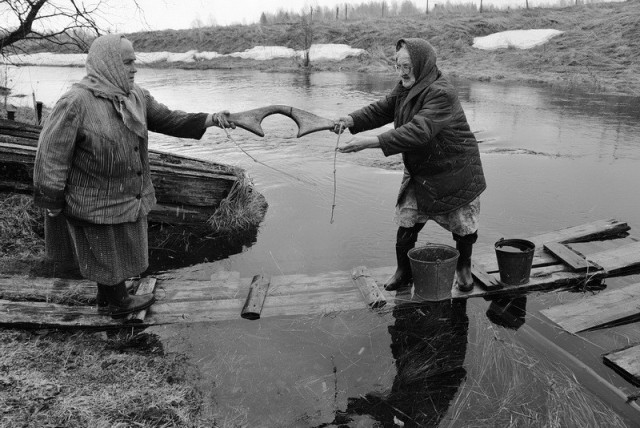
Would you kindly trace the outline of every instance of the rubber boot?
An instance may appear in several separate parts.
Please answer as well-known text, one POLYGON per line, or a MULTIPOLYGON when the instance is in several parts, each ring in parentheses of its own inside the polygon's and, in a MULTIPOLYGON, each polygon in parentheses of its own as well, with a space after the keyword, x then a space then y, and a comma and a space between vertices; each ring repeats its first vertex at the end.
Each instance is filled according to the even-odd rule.
POLYGON ((109 302, 107 298, 108 290, 107 291, 108 286, 103 284, 97 283, 97 290, 96 303, 98 312, 102 314, 107 314, 109 311, 109 302))
POLYGON ((408 228, 404 227, 399 227, 397 232, 396 247, 396 252, 397 268, 395 272, 384 285, 384 289, 388 291, 394 291, 409 288, 412 281, 412 275, 410 261, 408 256, 408 252, 413 249, 417 240, 420 230, 424 227, 425 223, 417 223, 412 227, 408 228))
POLYGON ((471 271, 471 261, 473 246, 477 239, 477 231, 474 234, 463 236, 454 234, 454 239, 456 242, 456 249, 459 251, 460 255, 457 262, 456 270, 457 286, 460 291, 464 292, 468 292, 472 290, 474 285, 473 277, 471 271))
POLYGON ((114 319, 124 318, 128 314, 147 308, 155 302, 155 298, 154 294, 136 295, 130 295, 123 281, 113 286, 107 286, 106 288, 109 312, 114 319))
POLYGON ((396 252, 397 268, 395 272, 384 285, 384 289, 388 291, 394 291, 409 288, 412 281, 412 275, 409 256, 408 258, 408 251, 414 247, 412 246, 402 246, 396 245, 396 252))

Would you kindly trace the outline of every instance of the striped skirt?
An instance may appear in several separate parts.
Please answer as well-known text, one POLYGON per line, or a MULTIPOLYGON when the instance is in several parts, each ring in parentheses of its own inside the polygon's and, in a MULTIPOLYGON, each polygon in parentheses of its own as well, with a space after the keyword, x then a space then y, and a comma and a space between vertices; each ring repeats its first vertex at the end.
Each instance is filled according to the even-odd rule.
POLYGON ((148 225, 146 215, 135 222, 116 224, 94 224, 72 219, 68 219, 69 230, 82 276, 88 279, 107 285, 114 285, 129 278, 142 274, 148 267, 148 225))

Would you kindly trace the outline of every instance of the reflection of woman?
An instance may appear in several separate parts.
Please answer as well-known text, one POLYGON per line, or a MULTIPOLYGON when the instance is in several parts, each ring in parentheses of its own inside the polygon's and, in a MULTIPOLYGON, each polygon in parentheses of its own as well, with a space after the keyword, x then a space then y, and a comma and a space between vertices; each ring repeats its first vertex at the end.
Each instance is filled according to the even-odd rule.
POLYGON ((209 125, 230 126, 222 112, 214 115, 202 113, 192 114, 171 110, 156 101, 148 92, 135 84, 135 54, 131 42, 119 35, 105 35, 92 42, 86 61, 87 76, 69 90, 57 103, 41 132, 35 164, 34 179, 36 205, 47 209, 48 215, 54 217, 64 212, 82 276, 98 282, 98 307, 103 309, 107 306, 112 317, 119 318, 153 304, 153 296, 129 296, 124 283, 125 279, 143 273, 148 265, 147 215, 156 201, 150 174, 148 154, 148 130, 179 137, 200 139, 209 125))
POLYGON ((402 81, 384 98, 337 120, 334 131, 339 132, 342 126, 348 127, 353 134, 380 127, 390 122, 394 122, 394 128, 375 137, 360 137, 339 148, 339 152, 348 153, 370 148, 380 148, 386 156, 402 153, 405 168, 396 206, 396 221, 399 225, 396 244, 397 270, 385 285, 386 290, 396 290, 408 287, 412 279, 408 251, 414 247, 419 233, 430 218, 452 233, 460 254, 456 271, 458 287, 463 291, 472 290, 471 260, 472 248, 477 238, 478 220, 480 207, 479 196, 486 186, 476 139, 471 131, 455 91, 437 68, 435 51, 429 43, 420 39, 400 39, 396 46, 396 65, 402 81))
POLYGON ((449 408, 450 403, 466 375, 466 371, 463 366, 466 352, 468 324, 465 299, 434 303, 425 303, 418 306, 397 306, 394 310, 395 324, 389 327, 391 338, 391 348, 396 366, 396 375, 390 392, 383 396, 376 394, 368 394, 363 397, 349 399, 347 410, 337 415, 336 420, 345 424, 354 415, 369 415, 384 426, 395 426, 394 418, 402 421, 407 426, 434 427, 445 416, 449 408))

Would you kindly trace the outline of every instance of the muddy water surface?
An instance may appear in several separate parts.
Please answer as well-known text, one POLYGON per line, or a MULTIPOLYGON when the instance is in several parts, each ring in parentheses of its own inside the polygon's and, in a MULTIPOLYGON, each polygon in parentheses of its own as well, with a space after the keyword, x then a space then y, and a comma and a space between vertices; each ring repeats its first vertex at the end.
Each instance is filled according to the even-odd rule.
MULTIPOLYGON (((314 316, 169 327, 155 330, 165 338, 168 350, 187 351, 203 373, 203 387, 221 426, 394 426, 394 420, 418 426, 464 426, 476 421, 501 421, 503 427, 521 416, 522 426, 533 426, 526 409, 545 409, 550 382, 558 384, 576 374, 593 403, 605 402, 631 427, 638 414, 601 380, 631 394, 638 390, 603 365, 599 355, 609 349, 640 341, 637 327, 620 327, 612 334, 588 333, 589 342, 557 332, 539 313, 539 309, 580 297, 566 292, 538 294, 513 301, 490 302, 475 298, 462 305, 436 305, 377 313, 358 311, 325 317, 314 316), (508 414, 500 414, 500 396, 522 402, 508 405, 508 414), (526 377, 549 364, 549 383, 539 380, 545 376, 526 377), (571 356, 586 362, 597 376, 586 375, 571 356), (500 347, 501 342, 515 344, 510 348, 500 347)), ((636 233, 640 225, 640 138, 640 100, 630 97, 614 97, 537 87, 456 81, 469 122, 479 139, 488 187, 482 198, 480 243, 492 243, 502 237, 526 236, 604 218, 626 220, 636 233)), ((244 167, 270 206, 254 242, 214 263, 247 277, 260 273, 270 275, 348 270, 355 266, 381 267, 393 265, 393 207, 402 171, 393 168, 399 159, 386 159, 377 151, 338 155, 336 166, 336 204, 334 222, 330 223, 334 189, 334 153, 337 137, 327 131, 296 139, 296 126, 288 117, 272 116, 263 121, 264 139, 241 130, 232 131, 235 144, 220 129, 210 129, 200 142, 153 136, 152 144, 157 148, 244 167), (237 148, 237 143, 270 168, 255 162, 237 148)), ((332 119, 383 96, 393 84, 393 77, 338 73, 299 74, 141 69, 137 80, 163 104, 189 111, 240 111, 271 104, 288 104, 332 119)), ((82 69, 44 68, 19 69, 31 84, 13 90, 30 94, 32 86, 45 103, 52 103, 72 81, 82 76, 82 69)), ((449 234, 433 224, 421 233, 420 242, 452 243, 449 234)), ((608 280, 609 288, 625 283, 608 280)))

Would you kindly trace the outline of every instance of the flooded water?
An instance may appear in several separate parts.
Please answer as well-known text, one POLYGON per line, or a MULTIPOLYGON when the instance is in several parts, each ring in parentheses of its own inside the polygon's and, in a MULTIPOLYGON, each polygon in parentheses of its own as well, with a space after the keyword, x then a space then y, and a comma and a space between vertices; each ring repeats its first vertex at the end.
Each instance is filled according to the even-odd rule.
MULTIPOLYGON (((401 420, 409 426, 538 426, 525 409, 553 408, 541 395, 549 387, 533 369, 546 365, 559 371, 548 381, 558 385, 576 375, 585 389, 619 413, 629 427, 638 414, 592 376, 585 376, 566 358, 566 353, 588 362, 592 370, 608 382, 633 393, 634 389, 601 363, 601 337, 590 336, 590 342, 557 333, 537 312, 558 302, 557 292, 509 300, 487 301, 473 298, 470 302, 382 312, 357 311, 326 317, 298 317, 159 328, 169 350, 187 351, 204 376, 202 382, 220 426, 304 427, 309 426, 393 426, 401 420), (498 397, 522 400, 522 413, 501 414, 498 397), (516 344, 507 350, 502 342, 516 344)), ((479 140, 488 188, 483 195, 479 243, 492 243, 502 237, 523 237, 601 219, 613 218, 626 221, 636 233, 640 225, 640 99, 631 97, 614 97, 531 86, 456 81, 463 107, 479 140)), ((270 116, 263 121, 264 139, 239 129, 232 132, 235 144, 218 128, 209 129, 200 142, 153 135, 150 142, 155 148, 244 167, 270 206, 254 242, 217 263, 244 276, 345 271, 357 266, 393 266, 395 230, 393 209, 402 171, 378 166, 393 164, 376 150, 353 155, 339 154, 336 158, 334 223, 330 223, 334 191, 334 153, 337 135, 324 131, 296 139, 297 125, 284 116, 270 116), (254 162, 236 144, 267 166, 254 162)), ((264 73, 248 71, 197 71, 141 69, 137 81, 167 106, 188 111, 241 111, 272 104, 286 104, 332 119, 382 97, 393 86, 394 76, 331 72, 308 74, 264 73)), ((35 94, 48 105, 84 74, 82 69, 45 67, 15 69, 14 93, 35 94)), ((419 242, 453 243, 448 233, 430 223, 421 234, 419 242)), ((620 342, 639 342, 638 331, 626 327, 617 333, 620 342)))

